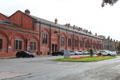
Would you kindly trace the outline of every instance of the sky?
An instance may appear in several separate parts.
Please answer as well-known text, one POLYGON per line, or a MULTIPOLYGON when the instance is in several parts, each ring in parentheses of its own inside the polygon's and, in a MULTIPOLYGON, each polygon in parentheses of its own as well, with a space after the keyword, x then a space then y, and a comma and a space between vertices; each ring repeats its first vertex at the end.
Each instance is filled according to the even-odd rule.
POLYGON ((119 1, 115 4, 113 6, 107 5, 105 7, 101 7, 102 0, 1 0, 0 3, 0 13, 1 13, 8 16, 12 15, 12 14, 18 10, 20 10, 24 12, 27 9, 29 9, 31 13, 30 14, 47 20, 55 22, 54 21, 56 17, 58 19, 58 24, 63 24, 70 23, 71 25, 75 25, 84 29, 86 29, 90 31, 92 31, 93 34, 97 33, 99 35, 103 35, 106 37, 110 36, 113 40, 119 40, 120 42, 120 32, 119 28, 120 24, 120 1, 119 1))

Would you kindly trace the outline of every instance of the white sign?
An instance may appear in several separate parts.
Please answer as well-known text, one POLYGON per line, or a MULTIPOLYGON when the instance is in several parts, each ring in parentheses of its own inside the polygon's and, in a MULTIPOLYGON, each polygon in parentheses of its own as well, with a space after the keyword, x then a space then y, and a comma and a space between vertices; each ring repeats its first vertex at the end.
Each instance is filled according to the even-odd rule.
POLYGON ((8 46, 8 50, 11 50, 13 48, 10 46, 8 46))

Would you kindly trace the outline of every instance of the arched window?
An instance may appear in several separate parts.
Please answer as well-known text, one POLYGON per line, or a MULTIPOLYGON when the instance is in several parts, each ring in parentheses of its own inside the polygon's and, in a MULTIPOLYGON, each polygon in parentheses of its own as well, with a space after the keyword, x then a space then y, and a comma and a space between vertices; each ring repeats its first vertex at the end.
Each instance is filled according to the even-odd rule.
POLYGON ((71 41, 72 41, 70 37, 68 40, 68 46, 71 47, 71 41))
POLYGON ((80 46, 82 49, 83 45, 83 40, 80 40, 80 46))
POLYGON ((75 47, 78 47, 78 39, 75 39, 75 43, 74 41, 75 44, 75 47))
POLYGON ((44 33, 43 36, 43 44, 47 44, 47 33, 44 33))
POLYGON ((89 41, 89 48, 91 48, 91 41, 89 41))

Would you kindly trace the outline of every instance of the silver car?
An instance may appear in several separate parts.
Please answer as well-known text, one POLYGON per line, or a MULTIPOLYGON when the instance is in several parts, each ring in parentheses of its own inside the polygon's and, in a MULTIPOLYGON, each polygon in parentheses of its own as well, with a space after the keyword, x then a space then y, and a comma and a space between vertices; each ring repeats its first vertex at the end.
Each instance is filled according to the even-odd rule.
POLYGON ((116 56, 117 55, 116 51, 103 50, 101 50, 97 52, 97 55, 102 54, 100 55, 107 56, 116 56))

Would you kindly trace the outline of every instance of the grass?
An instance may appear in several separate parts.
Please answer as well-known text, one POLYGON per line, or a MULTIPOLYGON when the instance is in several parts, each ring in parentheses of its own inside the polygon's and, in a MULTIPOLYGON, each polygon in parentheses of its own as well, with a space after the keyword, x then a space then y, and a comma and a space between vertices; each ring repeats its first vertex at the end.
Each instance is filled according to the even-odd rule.
POLYGON ((58 58, 57 57, 56 61, 62 61, 75 62, 88 62, 99 61, 108 59, 112 59, 116 57, 114 56, 105 56, 103 57, 91 57, 93 58, 89 57, 85 57, 78 59, 68 58, 70 59, 58 58))

